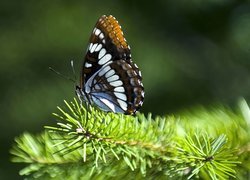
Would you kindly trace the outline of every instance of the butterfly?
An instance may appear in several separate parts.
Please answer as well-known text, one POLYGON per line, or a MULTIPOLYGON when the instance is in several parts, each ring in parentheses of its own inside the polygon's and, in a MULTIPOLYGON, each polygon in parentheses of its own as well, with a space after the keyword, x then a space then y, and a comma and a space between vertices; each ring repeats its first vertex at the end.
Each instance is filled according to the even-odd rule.
POLYGON ((82 68, 82 71, 80 75, 80 86, 76 86, 76 91, 81 100, 83 100, 88 103, 95 106, 104 111, 109 111, 117 113, 131 114, 135 114, 142 105, 144 100, 144 90, 141 73, 136 64, 132 62, 130 48, 123 35, 121 27, 116 19, 111 15, 107 16, 103 15, 98 20, 92 32, 82 68))

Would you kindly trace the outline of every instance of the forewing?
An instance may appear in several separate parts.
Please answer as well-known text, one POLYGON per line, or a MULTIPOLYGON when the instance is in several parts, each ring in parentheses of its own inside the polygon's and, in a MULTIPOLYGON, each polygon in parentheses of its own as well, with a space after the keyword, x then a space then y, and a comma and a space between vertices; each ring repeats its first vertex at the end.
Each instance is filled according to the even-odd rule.
POLYGON ((82 69, 80 86, 83 88, 85 84, 92 75, 100 69, 107 64, 117 60, 123 59, 130 62, 131 56, 130 49, 124 37, 122 32, 121 27, 115 17, 111 16, 107 16, 103 15, 97 22, 93 31, 90 38, 89 43, 86 54, 82 69))

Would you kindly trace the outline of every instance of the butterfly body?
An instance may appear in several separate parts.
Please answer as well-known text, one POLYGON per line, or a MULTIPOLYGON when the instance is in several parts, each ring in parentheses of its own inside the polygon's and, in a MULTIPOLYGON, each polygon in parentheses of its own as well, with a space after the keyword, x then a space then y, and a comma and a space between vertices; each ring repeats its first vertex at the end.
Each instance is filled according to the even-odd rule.
POLYGON ((103 15, 98 21, 90 37, 90 41, 84 61, 81 76, 80 87, 77 88, 77 93, 80 98, 97 107, 105 111, 109 111, 128 114, 134 114, 142 105, 144 98, 144 90, 142 82, 141 73, 136 65, 132 62, 130 48, 125 39, 122 32, 121 27, 117 21, 113 16, 107 16, 103 15))

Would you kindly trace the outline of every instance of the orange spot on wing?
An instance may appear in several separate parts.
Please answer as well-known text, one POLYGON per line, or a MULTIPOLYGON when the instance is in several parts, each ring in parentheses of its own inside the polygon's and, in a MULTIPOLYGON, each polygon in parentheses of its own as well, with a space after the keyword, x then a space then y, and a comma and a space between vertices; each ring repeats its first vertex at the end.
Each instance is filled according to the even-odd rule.
POLYGON ((102 16, 99 21, 101 28, 104 32, 106 34, 111 38, 113 43, 119 48, 128 48, 128 45, 123 35, 123 33, 121 27, 116 19, 111 15, 107 16, 102 16))

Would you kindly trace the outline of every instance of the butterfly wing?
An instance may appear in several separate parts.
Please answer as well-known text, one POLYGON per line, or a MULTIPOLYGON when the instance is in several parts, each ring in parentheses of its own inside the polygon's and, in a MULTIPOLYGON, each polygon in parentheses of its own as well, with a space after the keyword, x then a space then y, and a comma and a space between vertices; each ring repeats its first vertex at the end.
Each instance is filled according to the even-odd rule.
POLYGON ((95 104, 101 109, 105 111, 110 111, 123 113, 128 114, 134 114, 141 106, 143 102, 144 98, 144 89, 141 80, 141 76, 134 70, 135 66, 129 62, 124 60, 118 60, 110 63, 102 68, 91 77, 87 82, 85 86, 85 92, 89 92, 88 93, 91 100, 95 104))
POLYGON ((125 39, 122 32, 121 27, 116 19, 112 16, 107 16, 103 15, 96 24, 89 41, 90 42, 88 47, 83 66, 81 77, 81 81, 80 86, 84 86, 84 85, 88 79, 104 65, 108 62, 122 59, 129 60, 131 57, 130 48, 125 39))
POLYGON ((96 105, 101 109, 105 111, 110 111, 131 114, 135 113, 142 105, 144 98, 144 89, 141 80, 141 73, 136 65, 132 62, 131 57, 130 49, 123 35, 121 27, 113 16, 102 16, 98 21, 91 35, 89 44, 85 58, 82 71, 81 78, 80 88, 83 93, 80 94, 87 96, 86 98, 92 104, 96 105))

